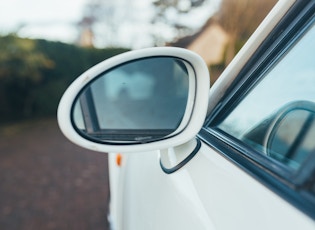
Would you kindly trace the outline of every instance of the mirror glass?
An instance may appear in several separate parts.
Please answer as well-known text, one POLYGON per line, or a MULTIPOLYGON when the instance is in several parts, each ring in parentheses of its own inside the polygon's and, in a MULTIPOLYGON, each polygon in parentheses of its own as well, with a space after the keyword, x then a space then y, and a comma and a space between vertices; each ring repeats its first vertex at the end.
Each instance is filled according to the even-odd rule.
MULTIPOLYGON (((154 140, 163 138, 175 132, 178 132, 183 129, 190 115, 185 114, 187 106, 189 107, 188 99, 194 95, 189 95, 189 87, 194 87, 194 81, 189 79, 189 75, 194 73, 190 64, 180 59, 171 57, 152 57, 132 61, 115 67, 101 74, 85 87, 78 96, 72 108, 72 121, 75 128, 80 134, 93 140, 98 142, 121 143, 125 142, 129 143, 148 142, 154 140)), ((192 89, 190 94, 195 94, 192 89)))

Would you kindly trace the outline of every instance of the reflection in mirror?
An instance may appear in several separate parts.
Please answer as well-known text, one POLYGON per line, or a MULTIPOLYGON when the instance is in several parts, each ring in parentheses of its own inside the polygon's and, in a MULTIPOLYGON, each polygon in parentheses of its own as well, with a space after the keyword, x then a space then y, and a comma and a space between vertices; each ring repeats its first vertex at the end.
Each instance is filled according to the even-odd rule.
POLYGON ((310 155, 315 153, 315 115, 314 111, 300 108, 298 109, 294 109, 284 114, 275 124, 272 131, 268 141, 267 146, 268 155, 277 160, 287 165, 291 168, 296 170, 310 155))
POLYGON ((128 143, 147 142, 165 137, 175 132, 181 131, 184 127, 190 114, 185 116, 186 106, 192 106, 188 103, 189 93, 189 89, 193 84, 189 79, 189 74, 193 73, 192 68, 190 64, 180 59, 169 57, 155 57, 151 58, 139 59, 113 68, 103 73, 85 87, 81 92, 77 98, 72 109, 72 121, 77 131, 82 135, 98 142, 112 142, 128 143))

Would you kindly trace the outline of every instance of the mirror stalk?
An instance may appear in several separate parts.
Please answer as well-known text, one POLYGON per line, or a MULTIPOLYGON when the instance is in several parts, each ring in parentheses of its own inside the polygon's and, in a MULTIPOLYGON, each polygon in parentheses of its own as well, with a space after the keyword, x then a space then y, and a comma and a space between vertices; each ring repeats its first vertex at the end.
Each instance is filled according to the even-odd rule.
POLYGON ((168 174, 172 173, 178 170, 191 160, 199 150, 201 146, 201 141, 198 139, 193 139, 181 145, 174 147, 166 149, 160 150, 160 164, 163 171, 168 174))

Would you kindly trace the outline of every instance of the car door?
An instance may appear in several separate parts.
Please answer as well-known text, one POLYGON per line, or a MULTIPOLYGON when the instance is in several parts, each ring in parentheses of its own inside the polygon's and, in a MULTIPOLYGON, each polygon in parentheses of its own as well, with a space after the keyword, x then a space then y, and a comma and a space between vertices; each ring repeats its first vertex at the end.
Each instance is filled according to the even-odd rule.
MULTIPOLYGON (((160 156, 160 152, 124 156, 124 166, 120 170, 120 207, 120 220, 117 224, 117 229, 314 229, 315 207, 314 162, 315 146, 314 142, 315 132, 314 118, 315 108, 315 67, 314 63, 315 45, 315 33, 314 2, 298 1, 289 10, 251 56, 248 61, 246 54, 236 59, 239 63, 247 61, 238 72, 237 64, 232 68, 228 69, 210 91, 210 108, 208 118, 197 139, 201 140, 201 147, 186 164, 171 172, 163 171, 163 160, 160 156), (228 75, 234 75, 237 70, 235 79, 228 75)), ((116 155, 111 155, 112 163, 116 155)))
MULTIPOLYGON (((310 225, 313 221, 315 208, 314 204, 314 178, 315 131, 314 127, 315 101, 315 67, 314 63, 315 43, 315 33, 314 2, 299 2, 292 6, 290 10, 260 46, 240 72, 219 103, 210 114, 205 126, 198 136, 208 145, 204 149, 214 149, 230 163, 223 162, 220 170, 215 166, 219 160, 213 161, 212 170, 216 169, 223 177, 212 176, 214 181, 220 185, 220 189, 209 188, 209 193, 216 191, 217 210, 222 210, 220 217, 224 216, 220 223, 223 229, 235 228, 240 229, 264 229, 277 228, 281 229, 314 228, 310 225)), ((219 212, 213 211, 213 215, 217 216, 219 212)), ((206 158, 215 158, 213 155, 206 158)))

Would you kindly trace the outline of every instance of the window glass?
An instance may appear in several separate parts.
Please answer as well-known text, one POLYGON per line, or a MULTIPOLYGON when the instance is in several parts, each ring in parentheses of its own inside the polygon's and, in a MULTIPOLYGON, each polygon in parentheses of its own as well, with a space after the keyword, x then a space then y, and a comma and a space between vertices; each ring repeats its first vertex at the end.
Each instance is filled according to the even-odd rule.
POLYGON ((254 87, 250 91, 244 98, 224 120, 218 126, 218 128, 244 142, 267 156, 280 162, 286 165, 293 170, 297 170, 300 166, 315 150, 315 127, 314 123, 315 105, 315 29, 313 24, 304 35, 299 38, 290 49, 285 52, 281 56, 263 75, 260 82, 254 87))

